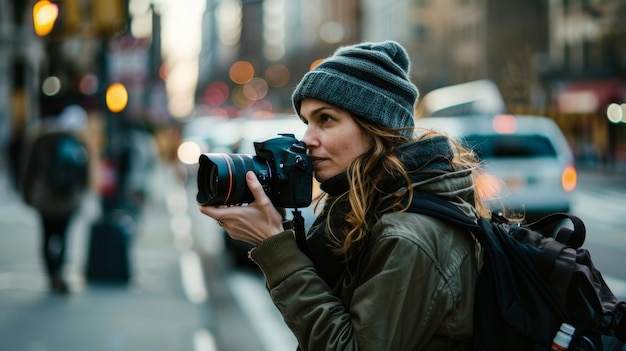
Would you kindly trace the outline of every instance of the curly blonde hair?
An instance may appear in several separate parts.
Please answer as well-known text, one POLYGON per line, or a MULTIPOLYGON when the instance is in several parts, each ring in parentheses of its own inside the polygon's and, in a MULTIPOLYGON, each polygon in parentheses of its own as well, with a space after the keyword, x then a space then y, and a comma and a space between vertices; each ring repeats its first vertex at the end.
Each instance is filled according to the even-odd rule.
MULTIPOLYGON (((349 210, 345 217, 345 223, 342 227, 340 232, 333 231, 328 220, 326 224, 335 255, 343 255, 347 260, 352 257, 354 248, 365 239, 366 234, 373 223, 372 216, 380 205, 379 195, 383 191, 382 185, 391 179, 405 182, 406 186, 393 194, 394 200, 389 208, 398 208, 402 211, 406 211, 413 196, 413 190, 410 177, 402 162, 394 151, 398 147, 410 141, 405 137, 401 136, 396 130, 375 125, 364 120, 354 118, 356 122, 371 139, 372 145, 368 151, 354 160, 348 168, 347 175, 350 186, 348 192, 340 196, 338 200, 347 198, 349 205, 349 210), (402 201, 408 199, 408 203, 402 201)), ((438 136, 445 136, 454 150, 454 156, 450 163, 454 170, 471 169, 475 183, 474 200, 475 207, 481 216, 490 217, 490 211, 483 202, 483 191, 479 188, 487 184, 482 184, 476 180, 484 171, 476 154, 471 150, 462 146, 459 142, 449 135, 433 130, 426 130, 415 138, 421 140, 438 136)), ((322 193, 318 198, 318 204, 322 201, 326 194, 322 193)), ((328 209, 331 213, 334 205, 339 201, 334 201, 328 209)))

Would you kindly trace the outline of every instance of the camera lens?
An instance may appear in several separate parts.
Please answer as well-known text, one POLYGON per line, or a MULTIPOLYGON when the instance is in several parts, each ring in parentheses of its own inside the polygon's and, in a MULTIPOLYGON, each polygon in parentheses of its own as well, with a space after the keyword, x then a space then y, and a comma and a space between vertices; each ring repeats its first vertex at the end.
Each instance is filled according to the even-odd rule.
POLYGON ((197 202, 202 205, 229 205, 252 202, 254 199, 247 185, 245 176, 248 171, 253 171, 263 186, 266 193, 269 191, 271 180, 271 169, 267 161, 257 156, 242 154, 207 153, 201 155, 199 161, 197 202))
POLYGON ((211 167, 211 170, 210 175, 208 180, 209 192, 210 196, 214 196, 218 191, 219 176, 218 175, 217 167, 211 167))

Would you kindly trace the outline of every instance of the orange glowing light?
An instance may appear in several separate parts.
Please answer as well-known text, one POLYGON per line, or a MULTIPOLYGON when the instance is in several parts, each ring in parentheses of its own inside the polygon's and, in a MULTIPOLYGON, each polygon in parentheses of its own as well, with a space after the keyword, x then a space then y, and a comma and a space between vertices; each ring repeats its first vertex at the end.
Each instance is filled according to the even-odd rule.
POLYGON ((58 6, 46 0, 40 0, 34 4, 33 9, 33 24, 35 32, 38 36, 44 36, 49 34, 53 30, 56 20, 58 16, 58 6))
POLYGON ((564 169, 562 173, 561 180, 562 186, 565 191, 569 192, 574 191, 577 185, 577 173, 575 168, 573 165, 569 165, 564 168, 564 169))
POLYGON ((119 83, 114 83, 107 88, 106 95, 105 97, 107 106, 111 112, 121 112, 126 106, 128 102, 128 94, 127 90, 123 84, 119 83))
POLYGON ((249 82, 253 79, 254 75, 254 67, 250 62, 246 61, 238 61, 233 64, 230 69, 229 74, 230 79, 235 83, 240 84, 245 84, 249 82))

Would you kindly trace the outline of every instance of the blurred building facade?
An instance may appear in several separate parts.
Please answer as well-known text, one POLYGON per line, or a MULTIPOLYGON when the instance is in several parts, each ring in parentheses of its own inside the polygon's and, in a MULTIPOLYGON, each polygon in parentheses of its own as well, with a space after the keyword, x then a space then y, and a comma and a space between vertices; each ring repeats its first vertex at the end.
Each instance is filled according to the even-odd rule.
POLYGON ((536 63, 547 50, 548 45, 547 8, 542 0, 517 1, 513 0, 405 0, 397 2, 392 13, 375 1, 366 1, 367 9, 363 27, 363 40, 381 40, 391 38, 403 43, 410 52, 413 62, 412 75, 424 93, 445 86, 483 79, 489 79, 496 82, 509 103, 514 105, 528 95, 534 83, 532 72, 537 70, 536 63))
POLYGON ((269 109, 276 112, 285 112, 290 108, 289 99, 291 92, 303 74, 307 72, 314 61, 328 56, 341 44, 354 43, 360 40, 360 0, 335 1, 331 0, 292 1, 284 0, 255 0, 231 1, 207 0, 203 23, 202 47, 199 60, 199 74, 197 92, 199 108, 206 114, 227 113, 230 117, 241 114, 246 109, 269 109), (242 83, 234 83, 231 78, 233 63, 243 61, 251 64, 255 71, 242 83), (236 110, 221 111, 218 103, 229 99, 234 103, 236 110), (224 98, 215 100, 217 86, 224 98), (243 86, 249 91, 254 91, 256 96, 244 93, 243 86), (272 90, 266 94, 266 89, 272 90))
MULTIPOLYGON (((236 99, 238 85, 229 81, 228 72, 234 61, 247 60, 257 69, 257 77, 263 77, 266 70, 274 64, 284 65, 288 77, 282 86, 269 86, 268 102, 255 105, 251 100, 237 108, 238 112, 249 107, 289 112, 289 94, 302 76, 316 60, 331 54, 338 46, 363 41, 397 40, 407 47, 412 59, 412 78, 420 88, 422 95, 436 88, 487 78, 497 84, 510 112, 543 114, 554 118, 564 130, 581 158, 589 157, 591 162, 626 162, 626 155, 622 150, 626 144, 626 123, 611 123, 607 117, 608 105, 617 103, 626 114, 624 87, 626 54, 624 20, 626 3, 619 0, 399 0, 393 1, 359 0, 339 1, 325 0, 298 1, 272 0, 239 2, 238 24, 225 27, 218 23, 224 12, 219 12, 229 1, 207 0, 203 49, 200 61, 200 75, 197 93, 199 106, 205 106, 206 90, 214 81, 226 83, 230 97, 236 99), (223 38, 225 28, 236 28, 239 33, 236 40, 229 44, 223 38), (577 99, 576 94, 589 97, 586 101, 577 99)), ((202 113, 210 114, 211 109, 204 109, 202 113)))
POLYGON ((598 1, 550 0, 549 5, 549 40, 548 62, 539 73, 550 95, 552 115, 562 127, 572 143, 579 159, 590 162, 613 163, 626 164, 626 22, 626 2, 617 0, 598 1))
MULTIPOLYGON (((219 114, 231 117, 249 114, 253 111, 290 112, 289 96, 300 78, 319 60, 329 55, 339 46, 364 41, 397 40, 407 48, 412 59, 411 77, 423 95, 434 89, 485 78, 496 83, 510 112, 545 114, 555 119, 582 154, 590 152, 597 161, 626 163, 626 115, 616 122, 608 120, 607 109, 614 104, 625 114, 626 48, 626 3, 622 0, 344 0, 199 0, 204 2, 198 63, 198 80, 195 90, 196 110, 189 116, 219 114)), ((104 0, 52 0, 61 6, 59 27, 48 37, 37 37, 32 30, 32 9, 37 0, 0 0, 0 134, 4 139, 20 125, 20 114, 26 122, 43 113, 38 108, 51 105, 45 102, 33 104, 48 73, 55 73, 70 88, 79 86, 79 78, 96 71, 96 78, 108 79, 112 68, 102 64, 111 61, 110 51, 124 45, 107 45, 120 38, 119 29, 135 21, 128 11, 130 0, 115 0, 122 5, 123 20, 113 20, 119 11, 104 0)), ((168 104, 164 86, 153 88, 168 73, 160 63, 158 40, 152 40, 148 76, 135 87, 151 86, 152 93, 143 95, 141 106, 148 114, 159 115, 154 106, 168 104)), ((183 6, 175 1, 143 1, 167 11, 166 6, 183 6)), ((101 87, 92 103, 96 111, 103 111, 101 87)), ((151 38, 159 35, 158 8, 151 38)), ((119 63, 129 59, 118 52, 119 63)), ((162 120, 168 121, 167 113, 160 112, 162 120)))
MULTIPOLYGON (((45 121, 55 119, 65 107, 77 104, 88 113, 88 122, 83 132, 88 142, 93 178, 90 183, 102 198, 104 211, 128 207, 131 199, 132 166, 140 162, 134 155, 133 150, 145 147, 156 139, 160 156, 175 161, 173 150, 180 144, 176 132, 178 128, 168 113, 163 79, 160 74, 159 16, 150 5, 143 10, 151 18, 152 30, 142 37, 135 37, 130 30, 131 19, 128 0, 0 0, 0 136, 3 166, 14 171, 16 180, 23 176, 23 165, 30 144, 45 121), (135 135, 141 130, 152 140, 144 141, 135 135)), ((19 184, 15 184, 16 190, 20 190, 19 184)))

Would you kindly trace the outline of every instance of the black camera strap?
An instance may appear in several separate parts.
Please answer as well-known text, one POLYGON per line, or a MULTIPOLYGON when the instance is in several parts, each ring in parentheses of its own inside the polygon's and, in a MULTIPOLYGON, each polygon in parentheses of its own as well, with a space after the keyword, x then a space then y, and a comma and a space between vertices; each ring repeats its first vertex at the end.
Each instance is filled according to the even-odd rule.
POLYGON ((295 208, 292 212, 293 216, 292 220, 295 233, 296 242, 300 250, 304 253, 308 255, 308 251, 306 239, 306 233, 305 228, 304 219, 299 209, 295 208))

